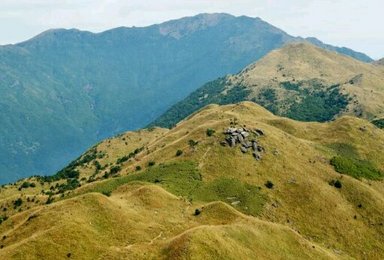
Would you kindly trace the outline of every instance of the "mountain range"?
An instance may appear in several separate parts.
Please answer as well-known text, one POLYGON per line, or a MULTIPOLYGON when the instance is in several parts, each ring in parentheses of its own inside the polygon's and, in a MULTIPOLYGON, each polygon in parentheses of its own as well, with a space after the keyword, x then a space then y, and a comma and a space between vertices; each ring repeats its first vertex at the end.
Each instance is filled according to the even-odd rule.
POLYGON ((0 201, 2 209, 0 216, 0 259, 240 259, 384 259, 384 196, 384 152, 384 132, 364 119, 344 115, 329 123, 301 122, 276 116, 252 101, 223 106, 208 105, 171 129, 153 128, 124 133, 98 143, 55 175, 31 177, 0 188, 0 201))
POLYGON ((2 126, 0 133, 0 182, 6 182, 34 174, 51 174, 61 168, 95 142, 129 129, 136 129, 147 125, 177 102, 205 83, 225 75, 236 73, 273 50, 281 47, 290 42, 307 41, 327 49, 351 56, 364 62, 369 62, 373 60, 365 55, 346 48, 333 47, 313 38, 304 39, 299 37, 294 37, 258 18, 236 17, 225 14, 203 14, 189 17, 143 28, 134 27, 130 28, 122 27, 95 34, 74 29, 66 30, 62 29, 50 30, 22 43, 0 47, 0 119, 2 126))

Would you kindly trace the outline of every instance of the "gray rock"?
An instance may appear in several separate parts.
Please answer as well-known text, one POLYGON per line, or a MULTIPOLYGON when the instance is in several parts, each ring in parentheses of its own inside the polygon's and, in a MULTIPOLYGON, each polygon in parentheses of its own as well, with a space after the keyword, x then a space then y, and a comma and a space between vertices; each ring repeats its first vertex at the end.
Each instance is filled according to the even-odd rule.
POLYGON ((230 140, 230 145, 231 147, 235 147, 236 145, 236 139, 233 137, 231 137, 230 140))
POLYGON ((235 132, 236 132, 236 128, 229 127, 231 128, 227 128, 224 132, 226 134, 231 134, 235 132))
POLYGON ((227 141, 221 141, 220 144, 221 145, 225 147, 227 145, 227 141))
POLYGON ((243 146, 241 146, 240 149, 243 153, 247 153, 248 151, 248 149, 243 146))
POLYGON ((261 160, 261 155, 255 152, 252 153, 252 154, 255 159, 257 160, 261 160))
POLYGON ((245 142, 244 141, 244 139, 242 135, 237 135, 238 141, 241 143, 245 142))
POLYGON ((246 141, 245 143, 244 141, 244 146, 247 148, 251 148, 252 146, 252 142, 246 141))
POLYGON ((261 146, 257 146, 257 151, 259 152, 263 152, 266 150, 261 146))
POLYGON ((264 134, 264 132, 260 129, 255 129, 255 131, 259 136, 263 136, 264 134))
POLYGON ((253 141, 252 144, 253 150, 256 151, 257 151, 257 148, 258 146, 256 141, 253 141))
POLYGON ((247 138, 249 135, 249 133, 244 131, 241 132, 242 137, 247 138))

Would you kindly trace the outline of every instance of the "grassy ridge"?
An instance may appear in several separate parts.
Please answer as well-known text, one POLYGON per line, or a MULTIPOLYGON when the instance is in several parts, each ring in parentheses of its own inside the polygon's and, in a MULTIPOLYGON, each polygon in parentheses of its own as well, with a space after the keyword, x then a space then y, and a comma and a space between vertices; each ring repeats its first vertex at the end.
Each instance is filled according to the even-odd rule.
POLYGON ((260 192, 260 188, 240 181, 235 179, 225 178, 219 178, 209 182, 204 182, 197 168, 196 162, 188 161, 179 161, 181 162, 153 166, 141 172, 121 177, 113 178, 93 185, 88 189, 83 189, 80 193, 89 192, 99 192, 106 195, 110 195, 115 190, 123 184, 140 182, 157 184, 168 191, 178 196, 182 196, 191 201, 200 201, 205 202, 218 201, 222 201, 233 206, 244 213, 256 216, 260 213, 266 200, 265 196, 260 192))

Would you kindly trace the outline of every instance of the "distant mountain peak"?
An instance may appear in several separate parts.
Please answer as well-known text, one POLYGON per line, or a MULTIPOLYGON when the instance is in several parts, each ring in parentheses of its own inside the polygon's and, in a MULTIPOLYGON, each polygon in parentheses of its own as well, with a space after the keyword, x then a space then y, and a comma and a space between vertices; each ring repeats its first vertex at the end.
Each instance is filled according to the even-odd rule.
POLYGON ((196 31, 212 27, 217 25, 224 20, 235 19, 236 17, 229 14, 223 13, 205 13, 194 16, 182 18, 181 19, 173 20, 163 23, 159 25, 159 33, 165 36, 167 35, 177 39, 179 39, 186 35, 188 35, 196 31))
POLYGON ((306 37, 308 38, 304 38, 304 40, 313 44, 324 49, 330 50, 331 51, 335 51, 352 57, 359 60, 366 62, 372 62, 373 60, 372 58, 365 54, 360 52, 357 52, 349 48, 343 47, 333 46, 325 43, 314 37, 306 37))

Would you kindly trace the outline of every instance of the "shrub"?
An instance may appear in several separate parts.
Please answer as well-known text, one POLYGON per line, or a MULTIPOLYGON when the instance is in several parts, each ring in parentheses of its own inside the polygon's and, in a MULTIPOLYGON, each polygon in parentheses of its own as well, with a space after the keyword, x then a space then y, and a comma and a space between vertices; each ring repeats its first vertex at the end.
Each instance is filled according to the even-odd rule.
POLYGON ((46 202, 46 204, 51 204, 54 200, 55 199, 51 196, 49 196, 46 202))
POLYGON ((213 136, 215 134, 215 130, 214 130, 210 128, 206 130, 206 135, 209 137, 213 136))
POLYGON ((119 164, 123 163, 124 162, 125 162, 130 159, 130 157, 126 155, 127 156, 124 156, 120 158, 118 158, 116 163, 119 164))
MULTIPOLYGON (((0 216, 0 224, 2 224, 2 222, 7 220, 8 218, 8 216, 3 215, 5 216, 0 216)), ((3 241, 6 237, 7 236, 3 236, 3 241)))
POLYGON ((21 206, 23 202, 24 201, 20 198, 19 198, 13 202, 15 208, 21 206))
POLYGON ((331 180, 329 183, 329 185, 334 186, 334 187, 339 189, 342 188, 342 184, 341 181, 337 180, 331 180))
POLYGON ((265 184, 265 185, 268 189, 272 189, 274 185, 271 181, 268 180, 265 184))
POLYGON ((29 188, 31 184, 30 182, 23 182, 20 188, 29 188))
POLYGON ((336 180, 334 184, 334 187, 339 188, 343 187, 342 186, 342 183, 338 180, 336 180))
POLYGON ((153 161, 149 161, 148 164, 149 167, 151 167, 155 165, 155 162, 153 161))
POLYGON ((140 171, 142 169, 141 166, 137 166, 135 167, 136 171, 140 171))
POLYGON ((111 167, 110 172, 111 175, 116 174, 121 171, 121 167, 116 165, 116 166, 111 167))
POLYGON ((194 216, 197 216, 201 214, 201 210, 199 209, 195 209, 194 216))
POLYGON ((382 119, 376 119, 371 122, 375 125, 375 126, 379 128, 384 129, 384 118, 382 119))
POLYGON ((177 157, 182 155, 183 153, 183 151, 181 150, 177 150, 176 155, 177 157))
POLYGON ((189 146, 192 148, 194 148, 198 143, 198 141, 195 141, 191 139, 191 140, 188 141, 189 146))
POLYGON ((108 197, 110 197, 112 192, 113 191, 102 191, 102 194, 108 197))

